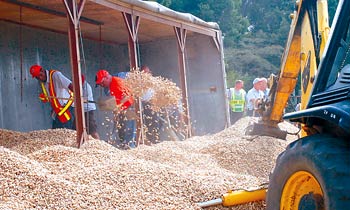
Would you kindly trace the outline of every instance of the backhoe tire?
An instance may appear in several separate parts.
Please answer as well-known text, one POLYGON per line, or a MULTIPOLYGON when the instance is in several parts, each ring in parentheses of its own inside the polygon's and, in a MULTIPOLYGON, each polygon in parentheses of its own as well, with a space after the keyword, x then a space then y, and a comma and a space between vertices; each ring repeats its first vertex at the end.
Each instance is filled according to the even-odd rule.
POLYGON ((282 209, 295 210, 341 210, 350 209, 350 151, 349 140, 341 139, 319 134, 300 139, 290 144, 282 154, 277 158, 276 165, 273 172, 270 176, 267 198, 267 210, 278 210, 282 209))

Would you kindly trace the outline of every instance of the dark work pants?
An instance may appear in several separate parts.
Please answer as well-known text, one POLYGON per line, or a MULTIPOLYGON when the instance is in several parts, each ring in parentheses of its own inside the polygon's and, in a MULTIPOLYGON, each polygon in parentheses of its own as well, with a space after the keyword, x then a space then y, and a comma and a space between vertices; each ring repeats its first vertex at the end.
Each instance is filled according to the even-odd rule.
POLYGON ((235 122, 236 122, 243 117, 244 113, 245 112, 234 112, 230 111, 230 121, 232 126, 235 122))

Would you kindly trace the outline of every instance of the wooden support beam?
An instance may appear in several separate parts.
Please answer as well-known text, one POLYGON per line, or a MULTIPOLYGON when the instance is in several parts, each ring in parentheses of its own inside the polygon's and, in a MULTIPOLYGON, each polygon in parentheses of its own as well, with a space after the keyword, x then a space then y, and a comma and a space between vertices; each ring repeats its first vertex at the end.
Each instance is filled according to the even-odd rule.
POLYGON ((89 0, 91 1, 104 6, 120 12, 131 14, 138 17, 167 25, 175 27, 181 27, 184 29, 209 36, 215 37, 215 29, 209 29, 208 27, 202 26, 199 25, 194 23, 190 23, 186 21, 180 20, 178 18, 170 17, 165 15, 160 12, 147 11, 147 9, 133 6, 123 2, 106 0, 89 0))
MULTIPOLYGON (((123 17, 128 33, 128 44, 129 54, 130 68, 132 69, 136 69, 139 67, 137 49, 137 37, 140 21, 140 17, 128 13, 122 12, 123 17)), ((136 144, 139 145, 141 141, 143 144, 144 142, 143 119, 142 106, 141 98, 137 98, 135 101, 135 110, 139 115, 139 116, 136 122, 136 144)))
POLYGON ((187 30, 182 28, 176 27, 174 27, 175 34, 177 39, 178 53, 178 59, 179 67, 180 81, 182 93, 182 103, 184 107, 185 113, 185 117, 184 121, 187 126, 186 134, 186 138, 191 137, 192 135, 192 131, 190 117, 189 108, 188 97, 187 80, 186 73, 185 54, 186 38, 187 30))
MULTIPOLYGON (((22 7, 35 10, 49 14, 62 17, 66 17, 66 13, 59 11, 54 10, 44 7, 28 3, 16 0, 0 0, 1 1, 13 4, 18 5, 22 7)), ((104 23, 99 21, 84 17, 82 17, 81 16, 80 21, 96 25, 103 25, 104 23)), ((81 6, 80 4, 81 9, 84 5, 86 1, 86 0, 80 2, 81 6)), ((79 15, 80 17, 81 13, 81 11, 79 15)))
POLYGON ((128 31, 129 38, 128 43, 129 50, 130 66, 132 68, 137 68, 138 66, 137 47, 137 37, 138 29, 139 29, 140 17, 139 16, 135 16, 124 12, 122 12, 123 18, 128 31))
POLYGON ((212 36, 213 40, 218 51, 221 52, 222 43, 221 41, 221 37, 219 31, 216 31, 215 36, 212 36))
POLYGON ((73 82, 74 99, 75 109, 76 130, 77 136, 77 141, 78 149, 86 141, 88 137, 86 131, 85 119, 83 105, 83 101, 81 73, 80 59, 79 42, 79 21, 78 14, 80 9, 77 5, 75 0, 63 0, 63 2, 67 11, 68 26, 68 32, 70 55, 72 76, 73 82))

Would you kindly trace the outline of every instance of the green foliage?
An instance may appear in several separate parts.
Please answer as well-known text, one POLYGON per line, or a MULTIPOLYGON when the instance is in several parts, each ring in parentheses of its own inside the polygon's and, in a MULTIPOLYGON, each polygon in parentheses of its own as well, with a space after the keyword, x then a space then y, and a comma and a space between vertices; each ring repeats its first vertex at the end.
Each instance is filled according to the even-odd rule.
MULTIPOLYGON (((156 1, 172 9, 177 11, 190 13, 206 21, 217 22, 224 35, 225 66, 227 74, 227 83, 228 87, 232 87, 236 79, 241 79, 245 81, 247 89, 251 87, 251 81, 256 77, 268 77, 271 73, 278 74, 280 67, 281 58, 285 44, 287 39, 291 21, 289 16, 293 12, 295 5, 295 0, 158 0, 156 1)), ((330 22, 333 18, 338 0, 328 0, 330 22)))
MULTIPOLYGON (((226 75, 227 87, 229 88, 234 87, 235 83, 236 80, 249 81, 253 81, 254 77, 253 79, 249 77, 250 76, 246 73, 239 73, 236 71, 228 71, 226 75)), ((251 85, 246 86, 246 81, 244 84, 244 89, 247 90, 247 88, 245 88, 250 86, 251 85)))
POLYGON ((237 42, 238 42, 244 33, 247 32, 247 27, 249 26, 249 22, 247 18, 241 16, 240 11, 241 5, 241 1, 237 0, 205 0, 200 4, 201 6, 200 15, 206 14, 210 13, 213 16, 209 16, 208 19, 204 18, 204 20, 211 21, 215 21, 219 24, 225 38, 224 40, 226 48, 232 46, 237 42))
POLYGON ((158 0, 157 2, 177 11, 190 13, 206 21, 214 22, 218 23, 222 31, 225 38, 225 46, 230 47, 237 43, 240 39, 247 31, 247 27, 249 26, 249 22, 247 18, 242 16, 240 12, 241 6, 241 0, 190 0, 192 1, 184 0, 158 0))

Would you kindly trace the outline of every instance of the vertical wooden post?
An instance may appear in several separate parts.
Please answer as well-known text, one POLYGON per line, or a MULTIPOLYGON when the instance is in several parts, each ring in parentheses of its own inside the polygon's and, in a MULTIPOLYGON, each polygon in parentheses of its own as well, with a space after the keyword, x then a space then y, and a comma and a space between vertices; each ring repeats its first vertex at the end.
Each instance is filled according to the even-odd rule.
MULTIPOLYGON (((138 62, 137 47, 137 35, 140 21, 140 17, 138 16, 134 16, 134 15, 123 12, 122 11, 123 18, 128 31, 128 45, 129 53, 130 67, 133 69, 137 69, 139 66, 138 62)), ((140 98, 135 99, 135 110, 139 115, 139 116, 136 122, 137 122, 136 136, 136 143, 138 146, 141 140, 143 144, 144 143, 143 122, 142 106, 140 98)))
POLYGON ((229 101, 226 94, 227 84, 226 80, 227 78, 224 66, 224 60, 223 43, 223 39, 222 35, 220 31, 216 31, 215 34, 215 36, 212 36, 212 38, 214 42, 216 47, 220 54, 221 69, 223 77, 223 83, 222 81, 224 92, 223 96, 225 99, 225 103, 224 107, 226 111, 225 113, 226 123, 226 128, 230 126, 231 126, 230 120, 229 101))
POLYGON ((82 93, 81 67, 79 61, 80 61, 79 42, 79 19, 84 5, 86 0, 82 0, 78 7, 75 0, 62 0, 65 5, 67 13, 68 25, 69 25, 68 30, 70 56, 73 85, 75 110, 76 128, 78 149, 87 139, 86 127, 85 123, 83 106, 82 93))
POLYGON ((139 26, 140 18, 139 16, 135 16, 124 12, 122 12, 124 21, 126 25, 128 32, 129 37, 128 40, 129 55, 130 61, 130 67, 133 68, 137 68, 138 66, 137 47, 136 49, 137 34, 139 26))
POLYGON ((176 34, 178 50, 178 59, 179 67, 180 81, 182 92, 182 103, 184 107, 185 113, 185 117, 184 121, 187 126, 186 137, 187 138, 192 136, 191 130, 192 130, 191 126, 189 109, 188 102, 188 98, 187 79, 186 74, 185 53, 185 46, 187 30, 182 28, 176 27, 174 27, 175 34, 176 34))

